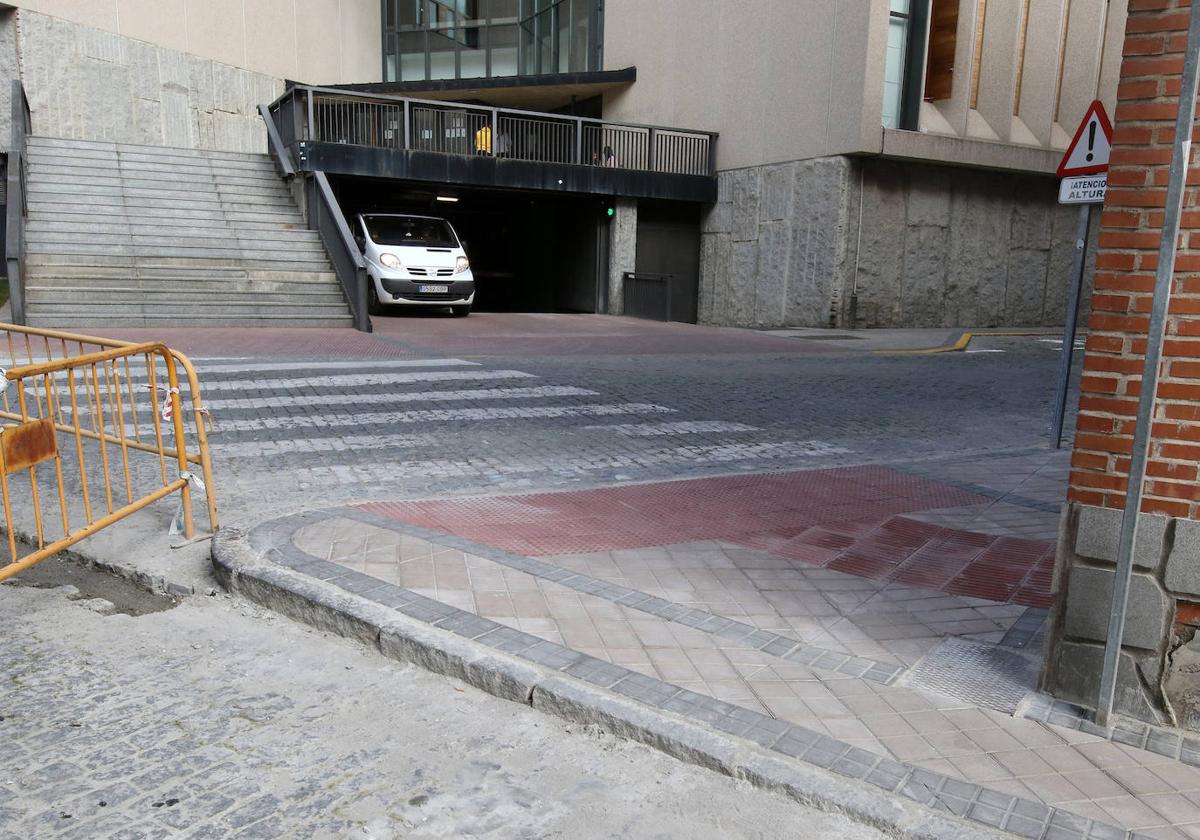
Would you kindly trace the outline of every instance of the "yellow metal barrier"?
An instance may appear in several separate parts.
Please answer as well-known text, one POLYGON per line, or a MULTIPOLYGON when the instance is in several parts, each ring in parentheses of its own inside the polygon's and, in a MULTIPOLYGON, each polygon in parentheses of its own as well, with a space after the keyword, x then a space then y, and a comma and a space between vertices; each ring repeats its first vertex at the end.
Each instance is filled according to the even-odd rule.
POLYGON ((8 355, 0 385, 0 486, 10 558, 8 564, 0 563, 0 581, 11 576, 177 491, 180 496, 181 529, 185 539, 193 539, 192 486, 204 487, 211 530, 219 528, 206 426, 207 420, 194 367, 185 356, 157 342, 137 343, 0 323, 0 359, 8 355), (23 531, 38 548, 19 558, 17 536, 23 531), (191 407, 193 429, 185 429, 184 396, 191 407), (60 519, 62 537, 49 535, 59 527, 51 522, 60 519), (192 466, 199 467, 203 481, 197 481, 192 466), (187 382, 181 386, 178 370, 182 368, 187 382), (57 517, 46 513, 57 506, 57 517))

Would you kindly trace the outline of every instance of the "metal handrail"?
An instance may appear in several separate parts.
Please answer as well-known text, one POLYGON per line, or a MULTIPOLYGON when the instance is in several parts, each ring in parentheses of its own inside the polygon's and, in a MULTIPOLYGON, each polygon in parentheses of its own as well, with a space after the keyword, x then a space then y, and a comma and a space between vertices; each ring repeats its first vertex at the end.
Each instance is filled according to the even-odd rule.
POLYGON ((311 196, 308 217, 309 227, 318 231, 326 250, 330 255, 347 300, 351 308, 355 329, 368 333, 372 331, 368 308, 366 265, 324 172, 315 171, 312 180, 315 188, 306 190, 311 196), (333 231, 328 230, 327 221, 333 225, 333 231))
POLYGON ((267 106, 259 104, 258 109, 266 126, 270 154, 284 179, 293 177, 296 171, 291 158, 291 153, 283 142, 278 129, 267 106))
POLYGON ((506 113, 522 116, 536 116, 555 120, 609 125, 618 128, 653 129, 718 137, 719 133, 714 131, 650 124, 614 121, 597 118, 534 111, 530 110, 474 105, 447 100, 433 100, 389 94, 365 93, 324 86, 298 84, 289 88, 267 107, 273 108, 299 90, 342 96, 368 102, 378 100, 476 111, 486 113, 506 113))
POLYGON ((11 139, 8 155, 5 261, 9 287, 11 318, 15 323, 24 324, 26 319, 25 306, 25 263, 24 234, 27 215, 26 185, 27 181, 27 138, 32 129, 30 108, 21 79, 13 79, 12 84, 11 139))
POLYGON ((262 110, 279 122, 288 122, 297 145, 298 162, 303 165, 307 154, 303 141, 452 154, 475 154, 498 158, 712 177, 715 173, 717 133, 648 124, 616 122, 597 118, 482 106, 385 94, 366 94, 319 86, 295 85, 262 110), (430 114, 461 114, 461 125, 443 125, 442 117, 430 124, 430 114), (476 134, 486 125, 492 131, 480 142, 476 134))

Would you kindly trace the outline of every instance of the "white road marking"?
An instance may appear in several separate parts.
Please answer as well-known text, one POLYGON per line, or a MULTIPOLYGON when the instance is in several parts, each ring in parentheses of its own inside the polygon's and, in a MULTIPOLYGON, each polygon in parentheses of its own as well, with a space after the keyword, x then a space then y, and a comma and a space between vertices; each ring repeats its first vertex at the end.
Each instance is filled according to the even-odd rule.
POLYGON ((678 435, 685 434, 759 431, 758 427, 742 423, 723 421, 679 421, 677 422, 634 424, 592 425, 583 428, 587 431, 595 431, 610 432, 626 436, 641 437, 678 435))
POLYGON ((321 395, 297 396, 233 398, 205 400, 203 405, 210 410, 230 409, 362 404, 383 404, 396 403, 527 399, 569 396, 596 396, 597 392, 572 386, 539 386, 523 388, 484 388, 473 390, 462 390, 380 393, 364 393, 342 392, 321 395))
MULTIPOLYGON (((283 416, 226 420, 216 419, 217 434, 210 437, 214 445, 220 446, 220 433, 234 431, 288 430, 310 428, 332 428, 370 424, 400 424, 425 422, 429 423, 534 418, 555 418, 585 416, 608 416, 624 414, 643 414, 672 413, 674 409, 647 403, 623 403, 573 406, 551 406, 437 409, 396 412, 355 411, 351 413, 283 416)), ((139 427, 143 434, 153 434, 154 426, 148 424, 139 427)), ((133 434, 131 425, 126 434, 133 434)))
MULTIPOLYGON (((342 387, 403 384, 423 382, 476 381, 537 378, 535 375, 515 370, 479 371, 423 371, 388 373, 336 374, 315 377, 305 376, 291 378, 219 380, 205 382, 201 379, 201 395, 217 391, 225 391, 253 389, 272 389, 342 387)), ((59 392, 68 393, 68 385, 59 385, 59 392)), ((157 380, 161 387, 165 380, 160 375, 157 380)), ((101 378, 101 389, 107 387, 101 378)), ((125 385, 123 376, 120 384, 125 385)))

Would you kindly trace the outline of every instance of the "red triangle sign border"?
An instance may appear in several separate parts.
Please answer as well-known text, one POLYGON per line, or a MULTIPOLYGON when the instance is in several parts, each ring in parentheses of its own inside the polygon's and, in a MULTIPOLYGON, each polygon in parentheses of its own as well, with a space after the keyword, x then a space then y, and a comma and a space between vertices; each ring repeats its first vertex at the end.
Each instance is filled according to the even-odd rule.
POLYGON ((1090 105, 1079 125, 1074 137, 1064 153, 1056 172, 1057 177, 1061 178, 1079 175, 1099 174, 1108 170, 1109 166, 1108 162, 1088 166, 1067 168, 1066 165, 1082 138, 1085 130, 1094 114, 1110 146, 1112 141, 1113 131, 1112 126, 1102 102, 1095 99, 1090 105))

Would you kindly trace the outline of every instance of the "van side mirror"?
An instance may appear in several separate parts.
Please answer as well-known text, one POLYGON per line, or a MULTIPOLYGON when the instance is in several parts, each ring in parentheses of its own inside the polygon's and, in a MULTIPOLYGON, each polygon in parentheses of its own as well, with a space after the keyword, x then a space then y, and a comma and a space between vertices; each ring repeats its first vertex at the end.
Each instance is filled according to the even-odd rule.
POLYGON ((464 251, 467 250, 468 246, 468 242, 465 240, 460 240, 460 246, 464 251))

